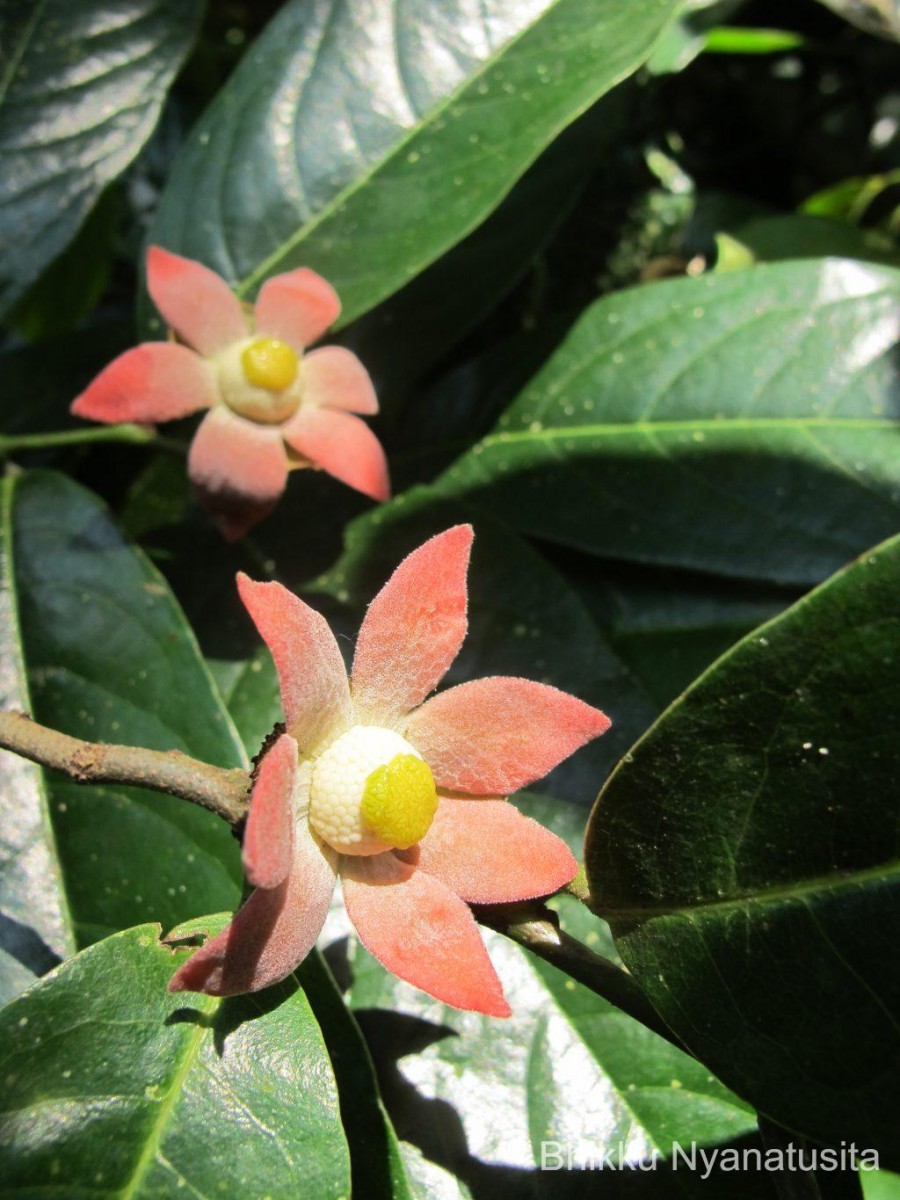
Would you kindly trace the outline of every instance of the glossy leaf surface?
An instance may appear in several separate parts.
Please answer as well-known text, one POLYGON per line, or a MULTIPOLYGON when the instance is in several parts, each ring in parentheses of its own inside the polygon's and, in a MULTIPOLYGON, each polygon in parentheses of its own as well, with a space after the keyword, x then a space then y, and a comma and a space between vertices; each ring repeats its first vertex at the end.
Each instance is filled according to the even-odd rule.
MULTIPOLYGON (((158 572, 117 531, 106 509, 95 497, 64 477, 47 472, 10 477, 5 481, 7 570, 15 585, 18 652, 28 676, 32 715, 43 724, 86 739, 179 750, 216 765, 235 766, 244 762, 243 751, 181 611, 158 572)), ((218 818, 178 798, 112 785, 84 787, 55 775, 48 780, 52 827, 62 868, 66 898, 81 944, 149 916, 168 926, 210 908, 222 909, 238 901, 238 848, 227 826, 218 818)), ((34 904, 49 882, 45 871, 28 869, 15 885, 23 904, 34 904)), ((10 864, 19 860, 15 843, 5 851, 10 864)))
POLYGON ((823 1140, 853 1139, 897 1160, 898 1040, 895 1014, 900 1004, 900 975, 891 948, 898 941, 897 792, 900 746, 898 706, 900 539, 872 551, 725 655, 665 713, 609 780, 590 820, 585 854, 592 893, 613 929, 620 954, 668 1023, 700 1059, 763 1112, 786 1126, 823 1140))
POLYGON ((617 294, 591 307, 563 344, 486 437, 444 474, 437 487, 446 494, 462 496, 527 533, 602 556, 796 584, 815 583, 866 547, 892 534, 900 520, 900 393, 896 357, 900 303, 900 273, 847 259, 762 266, 721 276, 666 282, 617 294))
POLYGON ((485 219, 549 142, 592 103, 641 64, 676 5, 675 0, 653 0, 628 10, 614 0, 453 0, 397 6, 377 0, 289 0, 266 29, 196 127, 167 188, 150 240, 206 262, 251 299, 265 278, 300 265, 310 265, 328 278, 342 298, 345 323, 398 289, 485 219))
POLYGON ((0 34, 5 60, 0 83, 0 143, 4 152, 4 169, 0 189, 0 242, 4 245, 0 279, 0 312, 5 313, 39 275, 67 246, 107 185, 129 165, 152 132, 169 85, 194 39, 203 9, 202 0, 80 0, 76 6, 64 0, 34 0, 33 4, 9 0, 0 6, 0 34))
MULTIPOLYGON (((0 1161, 5 1188, 12 1194, 57 1197, 108 1194, 138 1198, 252 1194, 286 1199, 301 1193, 313 1200, 336 1200, 349 1194, 349 1155, 339 1119, 336 1085, 322 1036, 305 996, 293 978, 259 996, 222 999, 166 991, 167 981, 188 952, 160 944, 156 925, 145 925, 114 936, 82 952, 0 1013, 0 1044, 3 1048, 4 1091, 0 1106, 0 1161)), ((203 925, 218 929, 221 917, 203 925)))

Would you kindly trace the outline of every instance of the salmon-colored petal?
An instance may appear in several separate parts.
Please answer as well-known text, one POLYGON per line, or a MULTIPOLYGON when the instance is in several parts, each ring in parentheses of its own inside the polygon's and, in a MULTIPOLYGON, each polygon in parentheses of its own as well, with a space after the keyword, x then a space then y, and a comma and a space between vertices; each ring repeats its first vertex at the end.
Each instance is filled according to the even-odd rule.
POLYGON ((147 286, 154 303, 167 323, 181 339, 204 355, 212 355, 249 334, 247 322, 237 298, 224 280, 213 271, 199 263, 152 245, 147 251, 147 286))
POLYGON ((350 695, 347 674, 338 644, 325 618, 278 583, 254 583, 244 573, 237 576, 240 596, 273 656, 278 673, 288 732, 295 738, 304 753, 311 753, 350 724, 350 695))
POLYGON ((300 964, 314 945, 324 923, 334 888, 335 874, 333 865, 311 833, 307 822, 301 822, 296 830, 291 868, 287 878, 276 888, 255 890, 226 929, 203 946, 179 968, 169 983, 169 991, 190 991, 225 996, 260 990, 285 978, 300 964))
POLYGON ((216 382, 212 368, 190 349, 176 344, 159 342, 142 344, 125 352, 110 363, 74 401, 70 409, 75 415, 107 423, 125 422, 154 423, 178 419, 214 404, 217 396, 216 382))
POLYGON ((370 428, 359 418, 348 413, 326 408, 317 409, 304 406, 284 426, 282 432, 287 443, 305 457, 345 484, 376 500, 383 501, 390 497, 390 486, 386 458, 382 446, 370 428))
POLYGON ((472 915, 467 905, 441 882, 403 862, 391 853, 367 857, 342 857, 340 868, 347 911, 364 946, 391 972, 439 1000, 454 1007, 500 1017, 511 1012, 472 915))
POLYGON ((488 904, 509 903, 554 893, 573 879, 577 871, 577 862, 564 841, 535 821, 522 815, 506 800, 441 798, 431 829, 419 845, 417 868, 438 879, 468 903, 488 904))
POLYGON ((190 448, 188 464, 189 475, 201 504, 207 509, 229 538, 239 537, 272 509, 286 486, 288 468, 286 454, 278 427, 255 423, 238 416, 220 404, 210 411, 200 424, 190 448))
POLYGON ((320 275, 308 268, 301 268, 294 271, 272 277, 261 287, 255 306, 256 331, 264 335, 277 338, 301 349, 318 340, 340 315, 341 305, 336 292, 320 275))
POLYGON ((466 580, 473 535, 472 526, 458 525, 430 539, 402 561, 369 606, 359 634, 352 671, 353 699, 370 722, 391 725, 417 705, 435 688, 459 652, 467 630, 467 603, 466 580))
POLYGON ((378 403, 372 380, 357 355, 342 347, 326 346, 305 355, 302 360, 303 397, 304 403, 319 407, 328 407, 371 416, 378 412, 378 403))
POLYGON ((298 764, 298 747, 293 738, 283 733, 271 747, 258 765, 244 834, 242 853, 245 876, 255 887, 272 888, 282 883, 288 874, 292 858, 294 821, 292 799, 298 764))
POLYGON ((479 795, 506 795, 540 778, 573 752, 608 729, 611 723, 603 713, 555 687, 513 677, 492 677, 461 684, 431 698, 411 715, 404 733, 429 764, 438 787, 479 795))

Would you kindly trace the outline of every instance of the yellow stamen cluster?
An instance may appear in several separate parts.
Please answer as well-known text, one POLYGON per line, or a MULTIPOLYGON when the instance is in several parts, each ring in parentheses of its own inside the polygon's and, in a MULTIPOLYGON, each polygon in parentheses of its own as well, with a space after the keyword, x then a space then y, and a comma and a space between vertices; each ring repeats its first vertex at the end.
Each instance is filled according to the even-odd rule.
POLYGON ((281 391, 290 387, 296 379, 299 367, 299 357, 291 346, 275 338, 260 338, 255 340, 241 352, 241 363, 246 379, 251 385, 271 391, 281 391))
POLYGON ((367 779, 361 803, 361 814, 366 824, 387 844, 398 849, 408 849, 424 837, 431 825, 438 805, 438 798, 431 770, 422 759, 410 754, 397 754, 388 762, 376 768, 367 779))

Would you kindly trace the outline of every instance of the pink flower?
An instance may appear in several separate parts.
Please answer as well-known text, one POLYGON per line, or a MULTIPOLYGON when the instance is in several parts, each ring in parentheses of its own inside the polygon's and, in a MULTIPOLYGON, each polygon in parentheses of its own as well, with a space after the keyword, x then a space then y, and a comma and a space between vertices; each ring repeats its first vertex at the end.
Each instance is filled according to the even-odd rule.
POLYGON ((203 946, 175 973, 169 988, 227 995, 256 990, 283 979, 306 957, 322 928, 338 875, 341 879, 347 911, 363 944, 392 972, 449 1005, 502 1017, 511 1012, 468 905, 505 903, 553 893, 573 878, 577 864, 563 841, 517 811, 503 796, 539 778, 611 724, 605 714, 552 687, 518 678, 496 677, 463 683, 427 699, 457 655, 466 632, 466 576, 473 531, 460 525, 428 541, 403 561, 369 607, 359 635, 350 681, 335 638, 323 618, 280 585, 237 577, 242 598, 271 651, 279 674, 287 729, 262 759, 254 785, 243 844, 244 871, 256 889, 225 930, 203 946))
POLYGON ((340 314, 340 301, 329 283, 306 267, 271 278, 262 286, 250 318, 226 282, 205 266, 153 246, 147 254, 147 284, 155 305, 181 341, 144 343, 117 357, 71 405, 74 414, 103 422, 153 423, 181 418, 208 408, 190 447, 189 475, 198 497, 230 539, 239 536, 273 507, 285 488, 290 468, 315 465, 375 500, 385 500, 390 492, 384 451, 374 434, 356 414, 373 415, 379 408, 371 380, 354 353, 332 345, 304 354, 305 348, 319 339, 340 314))

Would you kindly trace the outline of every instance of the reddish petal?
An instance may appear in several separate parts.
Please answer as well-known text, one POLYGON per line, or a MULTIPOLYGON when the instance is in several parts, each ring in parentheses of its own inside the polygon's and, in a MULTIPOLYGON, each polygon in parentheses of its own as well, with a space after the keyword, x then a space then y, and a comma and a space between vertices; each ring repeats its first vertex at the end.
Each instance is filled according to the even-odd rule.
POLYGON ((518 678, 492 677, 465 683, 431 698, 411 716, 404 733, 427 761, 440 788, 480 795, 505 795, 540 778, 584 744, 606 731, 611 723, 602 712, 553 687, 518 678))
POLYGON ((167 323, 172 327, 179 337, 204 355, 212 355, 249 334, 247 322, 238 299, 220 276, 202 264, 152 245, 147 251, 147 286, 153 301, 167 323))
POLYGON ((493 1016, 509 1016, 511 1011, 468 906, 439 881, 387 853, 371 857, 342 857, 340 867, 347 911, 363 944, 389 971, 448 1005, 493 1016))
POLYGON ((334 477, 375 500, 383 501, 389 498, 390 488, 386 458, 381 444, 367 425, 354 415, 326 408, 318 409, 303 407, 283 428, 283 435, 290 446, 334 477))
POLYGON ((318 340, 339 316, 341 309, 339 298, 329 283, 309 268, 300 269, 271 278, 261 288, 255 307, 256 328, 259 333, 280 339, 300 350, 318 340))
POLYGON ((257 769, 243 841, 243 866, 248 881, 258 888, 274 888, 284 881, 290 868, 293 845, 293 792, 298 763, 298 746, 288 734, 283 734, 263 757, 257 769))
POLYGON ((430 830, 419 846, 418 869, 438 879, 467 902, 482 904, 508 903, 554 893, 575 877, 578 863, 563 841, 538 823, 522 815, 506 800, 471 800, 442 798, 430 830))
POLYGON ((161 342, 143 344, 125 352, 110 363, 72 404, 71 411, 78 416, 109 423, 125 422, 153 423, 178 419, 214 404, 217 394, 214 373, 208 364, 187 347, 161 342))
POLYGON ((287 479, 287 458, 279 429, 245 420, 221 405, 214 408, 202 421, 191 445, 188 463, 189 475, 201 504, 208 510, 229 538, 238 537, 270 511, 284 490, 287 479))
POLYGON ((302 368, 304 402, 319 407, 328 407, 368 415, 378 413, 378 402, 370 376, 356 355, 342 347, 328 346, 311 352, 303 357, 302 368))
POLYGON ((310 753, 350 724, 350 695, 346 669, 335 637, 324 618, 279 583, 254 583, 244 573, 237 576, 239 593, 258 630, 272 652, 279 678, 288 731, 297 741, 305 753, 310 753))
POLYGON ((307 821, 297 826, 290 873, 279 887, 255 890, 226 929, 202 947, 180 967, 169 983, 169 991, 192 991, 224 996, 260 990, 285 978, 301 963, 315 943, 328 911, 335 879, 333 866, 311 834, 307 821))
POLYGON ((372 722, 391 724, 415 707, 435 688, 456 656, 467 631, 467 602, 466 579, 473 534, 472 526, 460 524, 432 538, 404 559, 369 607, 359 633, 352 673, 354 699, 372 722))

